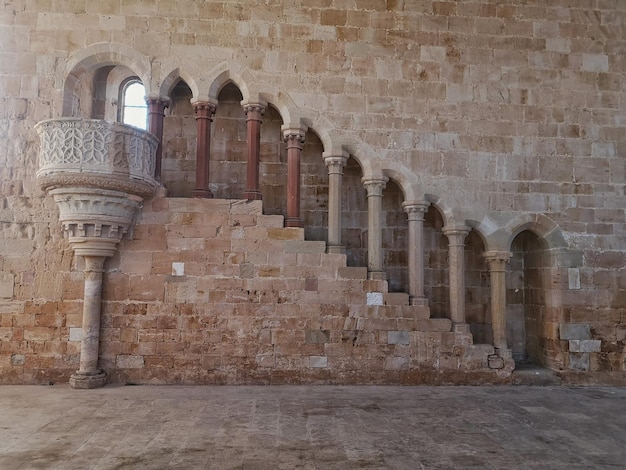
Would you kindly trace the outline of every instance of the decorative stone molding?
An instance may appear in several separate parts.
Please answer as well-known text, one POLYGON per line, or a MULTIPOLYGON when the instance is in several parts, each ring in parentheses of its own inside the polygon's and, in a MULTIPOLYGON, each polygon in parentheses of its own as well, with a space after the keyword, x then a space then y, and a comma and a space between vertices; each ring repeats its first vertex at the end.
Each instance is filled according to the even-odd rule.
POLYGON ((155 155, 158 144, 157 138, 145 131, 123 124, 99 120, 89 120, 77 118, 61 118, 42 121, 35 126, 41 140, 37 177, 40 185, 45 190, 70 186, 117 190, 144 197, 152 196, 158 184, 154 181, 155 164, 155 155))

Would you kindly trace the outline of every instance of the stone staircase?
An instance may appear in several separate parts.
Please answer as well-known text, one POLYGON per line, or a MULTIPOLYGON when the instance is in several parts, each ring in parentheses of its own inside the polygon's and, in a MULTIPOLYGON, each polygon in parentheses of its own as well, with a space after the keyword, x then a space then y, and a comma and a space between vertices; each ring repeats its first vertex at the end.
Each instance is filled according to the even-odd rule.
POLYGON ((387 292, 387 281, 367 279, 367 268, 346 266, 346 255, 326 253, 326 242, 304 240, 304 229, 283 227, 283 216, 262 214, 262 201, 156 198, 147 202, 130 240, 123 241, 117 257, 111 261, 105 291, 101 361, 114 380, 138 383, 410 383, 469 383, 501 381, 488 366, 488 358, 494 351, 490 345, 473 345, 468 328, 453 328, 449 319, 430 318, 429 307, 409 305, 408 294, 387 292))

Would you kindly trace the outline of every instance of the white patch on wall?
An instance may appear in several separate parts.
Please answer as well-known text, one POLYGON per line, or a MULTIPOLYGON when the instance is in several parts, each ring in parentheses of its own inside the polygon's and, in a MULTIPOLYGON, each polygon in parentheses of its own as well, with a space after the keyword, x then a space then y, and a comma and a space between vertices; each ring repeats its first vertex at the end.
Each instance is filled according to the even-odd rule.
POLYGON ((81 327, 70 327, 69 330, 69 341, 76 342, 81 341, 82 339, 83 332, 81 327))
POLYGON ((383 293, 381 292, 368 292, 366 295, 367 301, 367 305, 370 306, 384 305, 383 298, 383 293))
POLYGON ((568 275, 569 289, 572 290, 577 290, 581 288, 580 281, 580 272, 579 268, 568 268, 568 275))
POLYGON ((180 262, 173 262, 172 265, 172 276, 184 276, 184 263, 180 262))

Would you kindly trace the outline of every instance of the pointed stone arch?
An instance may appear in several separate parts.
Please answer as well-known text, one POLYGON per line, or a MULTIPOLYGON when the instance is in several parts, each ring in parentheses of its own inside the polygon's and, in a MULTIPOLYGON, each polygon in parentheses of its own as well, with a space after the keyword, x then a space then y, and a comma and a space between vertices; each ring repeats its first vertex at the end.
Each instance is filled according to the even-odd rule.
POLYGON ((180 68, 176 68, 169 73, 162 81, 158 91, 159 96, 165 97, 169 97, 172 90, 180 80, 184 81, 190 89, 192 93, 192 100, 199 100, 199 89, 196 80, 185 70, 180 68))
POLYGON ((208 89, 200 88, 198 99, 208 99, 210 102, 217 103, 219 94, 221 90, 226 84, 231 83, 235 84, 239 89, 243 97, 243 102, 248 102, 251 96, 249 84, 254 82, 253 77, 250 76, 247 70, 235 64, 231 64, 223 62, 209 70, 207 77, 208 89))

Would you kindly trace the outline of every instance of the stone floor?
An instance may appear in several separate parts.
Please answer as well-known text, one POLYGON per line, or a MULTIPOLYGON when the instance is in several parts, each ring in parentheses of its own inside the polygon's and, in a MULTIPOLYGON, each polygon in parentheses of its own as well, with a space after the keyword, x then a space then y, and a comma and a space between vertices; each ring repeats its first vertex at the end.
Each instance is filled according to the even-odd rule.
POLYGON ((73 390, 65 385, 46 386, 0 386, 0 469, 263 469, 453 469, 457 468, 500 469, 575 469, 626 468, 626 388, 510 387, 283 386, 264 387, 188 386, 109 386, 96 390, 73 390))

